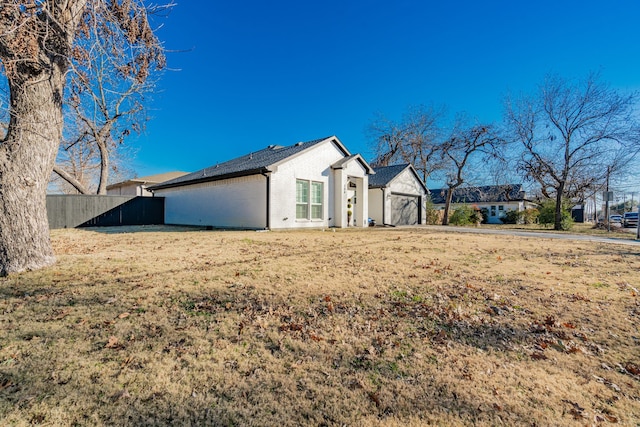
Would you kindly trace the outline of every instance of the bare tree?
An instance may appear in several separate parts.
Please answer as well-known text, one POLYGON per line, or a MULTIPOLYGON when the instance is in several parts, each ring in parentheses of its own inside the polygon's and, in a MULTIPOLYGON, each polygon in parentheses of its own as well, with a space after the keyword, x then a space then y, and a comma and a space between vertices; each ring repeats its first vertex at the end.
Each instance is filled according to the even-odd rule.
POLYGON ((637 98, 635 93, 624 95, 619 93, 600 81, 598 74, 591 74, 583 81, 577 83, 554 76, 547 77, 536 95, 522 97, 517 100, 508 99, 506 103, 506 121, 514 140, 521 148, 518 165, 528 178, 538 183, 542 194, 556 200, 554 229, 562 230, 562 199, 578 195, 587 194, 604 181, 607 171, 621 170, 640 150, 640 125, 633 114, 637 98))
POLYGON ((479 124, 469 125, 466 117, 460 116, 457 120, 450 137, 442 144, 441 151, 442 158, 447 162, 446 177, 447 193, 446 193, 444 214, 442 224, 447 226, 449 222, 449 213, 453 195, 456 189, 466 183, 470 167, 477 160, 484 158, 497 156, 496 149, 501 142, 493 125, 485 125, 479 124))
POLYGON ((120 158, 117 153, 127 137, 133 132, 140 133, 147 119, 145 112, 146 95, 153 90, 157 77, 156 71, 164 66, 163 50, 151 31, 138 38, 131 37, 130 32, 138 29, 114 25, 116 14, 121 10, 107 8, 103 3, 94 3, 86 5, 94 19, 85 22, 82 30, 85 37, 75 46, 66 98, 66 107, 67 124, 64 139, 54 171, 81 193, 105 194, 110 172, 119 168, 115 160, 120 158), (81 183, 90 176, 95 183, 81 183))
POLYGON ((430 175, 443 167, 442 158, 439 154, 441 139, 441 122, 444 116, 444 108, 425 107, 421 105, 408 108, 400 122, 395 122, 384 117, 380 116, 370 124, 368 131, 369 137, 373 141, 376 157, 372 164, 374 166, 387 166, 399 162, 411 163, 420 174, 425 184, 430 175))
MULTIPOLYGON (((71 58, 77 56, 76 48, 93 22, 119 28, 131 44, 137 41, 144 43, 157 41, 148 23, 145 7, 141 0, 5 0, 0 5, 0 58, 9 93, 9 121, 6 133, 0 143, 0 258, 0 275, 48 266, 55 261, 50 241, 46 212, 46 190, 61 139, 63 126, 62 107, 66 80, 71 58), (97 11, 109 12, 100 15, 97 11)), ((145 57, 133 56, 130 61, 133 70, 143 76, 150 64, 145 57)))

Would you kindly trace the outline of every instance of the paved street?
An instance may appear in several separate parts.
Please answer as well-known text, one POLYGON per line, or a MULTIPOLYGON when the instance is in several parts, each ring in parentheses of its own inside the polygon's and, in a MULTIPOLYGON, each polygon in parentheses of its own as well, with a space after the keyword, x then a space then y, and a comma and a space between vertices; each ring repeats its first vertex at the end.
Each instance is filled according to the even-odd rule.
POLYGON ((633 246, 640 246, 640 241, 636 240, 629 240, 618 238, 595 236, 591 235, 547 232, 524 231, 511 229, 501 230, 485 228, 480 227, 476 228, 449 226, 426 225, 420 227, 437 231, 448 232, 487 234, 491 234, 515 236, 542 238, 570 240, 595 242, 611 244, 617 244, 633 246))

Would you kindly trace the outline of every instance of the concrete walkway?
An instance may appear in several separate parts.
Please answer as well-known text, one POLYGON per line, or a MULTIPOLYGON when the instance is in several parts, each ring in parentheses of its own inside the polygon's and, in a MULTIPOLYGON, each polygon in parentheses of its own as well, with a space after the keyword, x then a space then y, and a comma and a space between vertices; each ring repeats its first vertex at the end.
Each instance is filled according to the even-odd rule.
POLYGON ((475 228, 451 226, 424 225, 419 227, 436 231, 445 232, 487 234, 540 238, 570 240, 594 242, 609 244, 616 244, 632 246, 640 246, 640 240, 630 240, 619 238, 605 237, 582 234, 556 233, 552 232, 545 232, 525 231, 509 229, 503 230, 483 228, 481 227, 475 228))

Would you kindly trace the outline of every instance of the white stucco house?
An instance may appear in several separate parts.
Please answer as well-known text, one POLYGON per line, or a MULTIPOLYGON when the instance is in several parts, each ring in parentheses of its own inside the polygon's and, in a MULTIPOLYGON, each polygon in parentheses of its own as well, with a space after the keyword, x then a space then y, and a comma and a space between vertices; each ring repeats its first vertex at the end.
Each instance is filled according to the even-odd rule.
POLYGON ((339 227, 355 226, 362 227, 368 226, 368 180, 373 170, 359 154, 351 154, 336 136, 286 146, 272 145, 263 149, 148 188, 155 194, 165 198, 165 224, 210 226, 217 228, 267 229, 339 227), (348 210, 352 211, 351 224, 348 224, 348 210))
MULTIPOLYGON (((502 223, 501 218, 504 217, 506 212, 510 210, 523 211, 527 209, 536 207, 536 204, 527 200, 525 191, 523 189, 521 184, 509 184, 505 185, 500 185, 459 188, 453 191, 452 206, 463 204, 482 209, 486 209, 488 213, 487 222, 491 224, 498 224, 502 223)), ((431 200, 435 207, 444 209, 448 188, 430 190, 430 194, 431 200)))
POLYGON ((428 190, 411 164, 400 164, 391 166, 374 168, 375 174, 369 178, 369 216, 379 225, 416 225, 425 223, 425 206, 428 190))
POLYGON ((183 176, 187 174, 187 172, 176 171, 174 172, 170 172, 131 179, 113 184, 107 186, 107 195, 139 196, 146 197, 151 197, 153 196, 152 192, 147 190, 149 186, 157 184, 183 176))

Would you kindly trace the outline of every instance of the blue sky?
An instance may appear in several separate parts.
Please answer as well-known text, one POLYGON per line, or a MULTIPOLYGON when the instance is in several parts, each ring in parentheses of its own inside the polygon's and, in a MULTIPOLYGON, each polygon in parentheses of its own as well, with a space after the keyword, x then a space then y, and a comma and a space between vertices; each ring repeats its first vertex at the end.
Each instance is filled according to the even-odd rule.
POLYGON ((377 112, 394 119, 400 117, 408 105, 446 105, 449 112, 464 112, 483 121, 500 121, 502 112, 502 98, 508 93, 530 92, 549 72, 577 79, 592 71, 600 71, 602 79, 621 91, 640 90, 640 2, 633 0, 591 1, 418 1, 336 0, 316 1, 180 0, 157 33, 169 51, 168 67, 150 100, 150 119, 144 134, 127 142, 139 150, 132 168, 141 176, 174 170, 193 171, 275 144, 286 145, 336 134, 350 151, 372 158, 365 130, 377 112))

